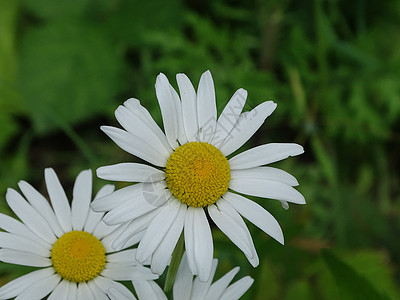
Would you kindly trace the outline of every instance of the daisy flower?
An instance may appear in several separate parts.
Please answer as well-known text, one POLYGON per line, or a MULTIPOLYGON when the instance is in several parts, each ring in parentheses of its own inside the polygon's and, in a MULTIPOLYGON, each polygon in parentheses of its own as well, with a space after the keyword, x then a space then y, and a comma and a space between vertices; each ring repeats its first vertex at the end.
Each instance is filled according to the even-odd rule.
POLYGON ((190 271, 202 281, 207 281, 211 274, 213 258, 213 240, 206 212, 217 225, 245 255, 254 267, 260 263, 249 231, 242 216, 282 244, 284 240, 281 228, 275 218, 261 206, 240 194, 280 200, 287 209, 287 202, 305 204, 305 198, 293 187, 299 184, 293 176, 280 169, 263 166, 304 152, 303 147, 292 143, 273 143, 261 145, 228 158, 234 152, 242 146, 258 129, 277 106, 273 101, 265 101, 248 112, 242 112, 248 93, 240 88, 232 97, 218 118, 213 80, 210 72, 206 71, 201 77, 197 92, 185 74, 176 75, 180 97, 163 73, 157 77, 155 88, 161 110, 165 134, 137 99, 129 99, 114 112, 123 129, 107 126, 100 127, 116 144, 129 153, 149 163, 123 163, 98 168, 97 176, 104 179, 139 183, 124 188, 93 202, 92 207, 95 211, 108 211, 103 220, 109 224, 125 224, 126 228, 112 245, 117 248, 121 247, 134 235, 140 233, 144 235, 139 244, 135 259, 141 262, 151 258, 153 272, 160 274, 164 271, 173 250, 182 232, 190 271))
POLYGON ((239 266, 233 269, 211 285, 218 263, 218 259, 213 260, 211 275, 207 282, 202 282, 197 278, 193 278, 188 263, 186 254, 184 254, 179 267, 173 288, 173 300, 193 300, 197 299, 220 300, 235 300, 240 298, 250 287, 254 281, 251 277, 247 276, 242 278, 231 285, 230 284, 235 275, 239 272, 239 266))
MULTIPOLYGON (((4 231, 0 233, 0 260, 4 262, 41 268, 16 279, 6 284, 0 288, 0 299, 41 299, 49 295, 48 299, 135 299, 134 295, 123 285, 115 280, 143 281, 155 279, 159 276, 152 273, 150 269, 141 266, 134 258, 136 249, 132 249, 116 252, 111 246, 112 242, 122 229, 117 226, 108 226, 102 220, 104 214, 91 211, 89 207, 92 195, 92 174, 90 170, 82 171, 76 179, 73 190, 73 197, 71 206, 55 172, 51 169, 45 169, 45 180, 52 207, 44 196, 25 181, 20 181, 18 185, 26 199, 14 189, 8 189, 6 196, 7 203, 21 221, 0 213, 0 226, 4 231)), ((98 193, 96 197, 101 197, 111 193, 115 188, 111 185, 106 185, 98 193)))
MULTIPOLYGON (((217 259, 213 260, 211 275, 206 282, 201 282, 198 277, 194 278, 189 267, 186 252, 183 256, 178 269, 176 278, 173 287, 173 300, 193 300, 197 299, 218 300, 235 300, 240 298, 250 287, 254 281, 251 277, 247 276, 242 278, 231 285, 230 284, 234 277, 239 271, 239 266, 233 269, 218 280, 216 282, 212 283, 218 263, 217 259)), ((141 285, 151 285, 151 287, 147 287, 148 290, 152 289, 154 293, 151 299, 160 300, 167 300, 166 296, 157 284, 153 281, 140 281, 141 285)))

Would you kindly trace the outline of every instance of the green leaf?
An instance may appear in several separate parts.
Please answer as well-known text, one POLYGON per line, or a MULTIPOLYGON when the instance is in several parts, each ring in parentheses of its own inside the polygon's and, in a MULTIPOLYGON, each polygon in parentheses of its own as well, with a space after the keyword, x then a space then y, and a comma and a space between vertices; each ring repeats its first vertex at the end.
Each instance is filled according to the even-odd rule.
POLYGON ((113 100, 118 90, 122 67, 121 57, 115 50, 112 44, 98 27, 76 20, 72 19, 68 21, 52 23, 28 32, 22 42, 20 70, 20 83, 25 103, 36 130, 41 133, 51 130, 58 124, 73 124, 99 113, 111 111, 115 108, 113 100))
POLYGON ((26 8, 37 16, 43 18, 58 18, 66 16, 78 16, 83 14, 88 5, 91 0, 81 0, 77 1, 71 0, 59 0, 55 1, 49 0, 37 0, 33 1, 29 0, 25 0, 23 3, 26 8))
POLYGON ((299 280, 297 281, 296 281, 288 287, 288 290, 285 297, 285 300, 302 300, 300 299, 308 300, 313 299, 312 294, 312 292, 310 286, 307 281, 303 280, 299 280))
POLYGON ((15 48, 15 43, 16 23, 18 12, 18 1, 15 0, 11 1, 1 1, 0 4, 0 69, 0 87, 14 81, 16 73, 16 66, 17 58, 15 48))
POLYGON ((280 291, 282 286, 279 280, 279 275, 275 268, 275 266, 271 263, 269 259, 263 259, 260 264, 260 268, 258 271, 257 281, 255 281, 253 288, 254 292, 253 299, 256 300, 267 300, 278 299, 280 291), (268 291, 266 294, 266 290, 268 291))
POLYGON ((395 265, 390 265, 391 260, 389 255, 386 251, 365 250, 347 253, 343 258, 352 268, 361 272, 366 279, 378 290, 387 294, 392 299, 400 299, 400 292, 399 287, 394 278, 395 265))
POLYGON ((373 300, 382 299, 389 299, 388 297, 380 292, 366 279, 364 275, 360 274, 357 269, 354 268, 329 250, 323 251, 323 256, 324 260, 331 272, 334 277, 342 296, 351 299, 363 299, 367 300, 369 299, 373 300))
POLYGON ((180 28, 184 14, 182 4, 180 0, 173 0, 167 1, 159 0, 145 1, 137 0, 125 1, 121 0, 115 2, 109 18, 106 22, 106 30, 110 30, 112 36, 119 41, 126 43, 130 46, 134 46, 143 45, 144 40, 156 32, 161 32, 164 36, 169 37, 168 29, 180 28))
POLYGON ((185 250, 184 245, 184 237, 182 232, 178 241, 172 254, 171 259, 170 265, 169 265, 166 279, 164 287, 164 291, 167 296, 171 293, 178 269, 183 255, 185 250))
POLYGON ((1 151, 3 147, 7 142, 11 136, 15 134, 17 131, 18 127, 14 121, 8 114, 1 111, 0 112, 0 129, 1 127, 0 134, 0 151, 1 151))

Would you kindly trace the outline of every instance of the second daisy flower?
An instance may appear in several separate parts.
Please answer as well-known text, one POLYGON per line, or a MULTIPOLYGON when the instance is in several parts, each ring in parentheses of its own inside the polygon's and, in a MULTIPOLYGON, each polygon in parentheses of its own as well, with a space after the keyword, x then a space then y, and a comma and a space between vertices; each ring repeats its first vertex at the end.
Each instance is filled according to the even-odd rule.
POLYGON ((124 129, 107 126, 100 127, 122 149, 152 164, 124 163, 102 167, 97 170, 97 175, 103 179, 138 183, 124 188, 93 202, 92 207, 95 211, 109 211, 104 218, 109 225, 124 224, 125 229, 112 245, 118 249, 133 239, 141 238, 135 258, 140 261, 152 260, 152 271, 160 274, 164 271, 179 237, 183 231, 188 264, 192 274, 197 275, 201 281, 207 281, 211 273, 213 257, 213 243, 210 226, 206 216, 206 210, 214 222, 243 252, 254 267, 260 263, 249 231, 242 217, 248 220, 282 244, 284 240, 281 228, 275 218, 260 205, 240 194, 280 200, 285 208, 289 202, 305 205, 305 198, 293 187, 298 185, 297 180, 287 172, 266 165, 304 152, 303 147, 293 143, 271 143, 252 148, 228 159, 227 157, 242 146, 260 127, 277 106, 273 101, 265 101, 248 112, 242 112, 248 93, 241 88, 234 94, 218 118, 213 80, 210 72, 206 71, 201 77, 197 92, 186 75, 177 74, 180 97, 163 73, 158 76, 156 82, 156 92, 162 115, 165 134, 137 99, 130 99, 116 109, 115 116, 124 129))

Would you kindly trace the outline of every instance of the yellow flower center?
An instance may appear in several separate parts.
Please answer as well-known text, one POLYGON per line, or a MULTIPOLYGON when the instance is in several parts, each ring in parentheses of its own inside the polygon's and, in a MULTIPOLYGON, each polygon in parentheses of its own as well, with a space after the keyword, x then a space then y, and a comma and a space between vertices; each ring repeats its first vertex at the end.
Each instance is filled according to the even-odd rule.
POLYGON ((212 145, 205 142, 190 142, 179 147, 170 155, 166 167, 166 180, 168 188, 175 197, 183 203, 193 207, 204 207, 215 203, 228 189, 230 177, 230 167, 226 158, 221 151, 212 145))
POLYGON ((106 262, 104 246, 102 244, 99 240, 88 232, 80 231, 71 231, 61 236, 54 244, 51 253, 51 258, 55 271, 64 279, 75 283, 89 281, 97 277, 104 268, 106 262))

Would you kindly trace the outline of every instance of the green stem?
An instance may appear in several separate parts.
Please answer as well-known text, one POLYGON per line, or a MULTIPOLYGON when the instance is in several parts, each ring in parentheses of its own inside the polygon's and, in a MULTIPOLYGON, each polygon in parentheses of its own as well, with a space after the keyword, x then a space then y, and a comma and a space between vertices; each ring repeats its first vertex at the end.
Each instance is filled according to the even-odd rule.
POLYGON ((167 296, 170 294, 173 286, 180 262, 182 258, 184 251, 184 239, 183 232, 182 232, 178 241, 172 254, 170 265, 168 269, 168 270, 164 287, 164 291, 167 296))
POLYGON ((80 151, 87 160, 91 166, 95 166, 94 158, 92 157, 95 157, 92 152, 88 145, 79 135, 73 128, 73 127, 63 120, 56 117, 48 110, 46 113, 50 120, 61 130, 67 135, 74 144, 78 147, 80 151))

